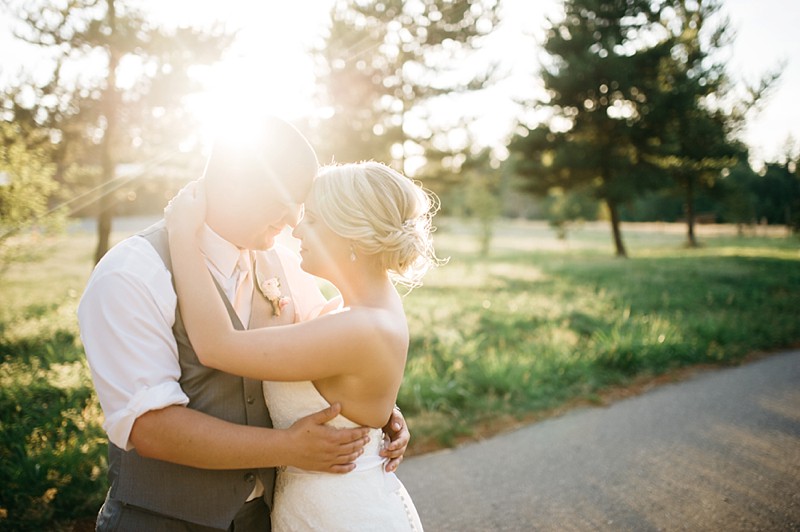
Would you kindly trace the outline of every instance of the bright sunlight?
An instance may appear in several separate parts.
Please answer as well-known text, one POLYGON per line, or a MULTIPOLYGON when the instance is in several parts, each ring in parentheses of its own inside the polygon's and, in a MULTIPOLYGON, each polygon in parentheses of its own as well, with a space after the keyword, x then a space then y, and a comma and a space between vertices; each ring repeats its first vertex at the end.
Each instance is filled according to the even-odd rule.
POLYGON ((207 89, 203 93, 193 96, 187 104, 203 125, 202 138, 208 142, 220 128, 239 131, 242 136, 247 136, 253 114, 273 114, 290 120, 313 115, 312 94, 314 83, 313 63, 308 50, 319 33, 312 28, 318 28, 326 18, 330 4, 326 1, 279 3, 255 3, 241 1, 227 3, 205 2, 189 4, 185 2, 162 3, 158 8, 166 20, 183 20, 184 8, 201 11, 194 15, 205 21, 222 21, 231 30, 236 31, 236 40, 218 64, 208 67, 198 67, 194 73, 207 89))

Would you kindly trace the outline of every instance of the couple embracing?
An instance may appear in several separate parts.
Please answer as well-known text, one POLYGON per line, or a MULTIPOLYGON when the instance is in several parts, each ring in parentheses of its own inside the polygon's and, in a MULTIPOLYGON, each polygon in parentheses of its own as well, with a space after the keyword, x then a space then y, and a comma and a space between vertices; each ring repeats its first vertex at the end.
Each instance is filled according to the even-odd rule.
POLYGON ((403 375, 409 341, 407 323, 394 283, 416 284, 436 259, 432 248, 430 220, 437 206, 417 184, 383 164, 368 162, 319 168, 313 148, 293 126, 276 118, 267 118, 246 144, 223 138, 217 139, 203 179, 186 186, 166 208, 165 220, 115 246, 94 269, 78 309, 81 334, 108 432, 110 490, 96 522, 98 530, 175 531, 422 530, 412 500, 394 473, 411 438, 395 402, 403 375), (273 240, 288 225, 301 243, 300 258, 273 240), (328 302, 311 275, 329 280, 341 294, 328 302))

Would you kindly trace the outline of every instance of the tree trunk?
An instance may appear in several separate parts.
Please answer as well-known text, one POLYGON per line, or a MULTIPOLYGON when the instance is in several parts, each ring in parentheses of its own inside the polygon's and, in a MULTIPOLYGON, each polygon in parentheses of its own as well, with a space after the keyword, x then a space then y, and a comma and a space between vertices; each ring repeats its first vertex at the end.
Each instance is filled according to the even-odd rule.
POLYGON ((109 185, 115 176, 115 161, 112 153, 116 136, 118 95, 116 85, 116 69, 120 61, 113 41, 116 31, 116 21, 114 0, 107 0, 108 8, 107 14, 110 31, 108 49, 109 59, 107 85, 104 96, 104 113, 106 121, 106 127, 101 143, 101 179, 103 192, 99 200, 99 206, 97 230, 98 240, 94 258, 95 264, 100 261, 110 247, 110 236, 114 209, 113 188, 109 185))
POLYGON ((615 251, 616 256, 621 257, 627 257, 627 253, 621 235, 619 215, 616 203, 610 199, 607 199, 606 202, 609 209, 613 238, 614 239, 615 251))
POLYGON ((109 197, 105 196, 100 199, 102 211, 98 214, 97 221, 98 241, 94 257, 95 265, 99 262, 110 247, 110 236, 112 225, 112 221, 113 215, 112 210, 112 206, 106 205, 109 201, 109 197))
POLYGON ((694 184, 691 176, 687 176, 685 181, 686 187, 685 208, 688 228, 687 231, 687 246, 691 248, 699 247, 695 235, 695 222, 694 199, 694 184))

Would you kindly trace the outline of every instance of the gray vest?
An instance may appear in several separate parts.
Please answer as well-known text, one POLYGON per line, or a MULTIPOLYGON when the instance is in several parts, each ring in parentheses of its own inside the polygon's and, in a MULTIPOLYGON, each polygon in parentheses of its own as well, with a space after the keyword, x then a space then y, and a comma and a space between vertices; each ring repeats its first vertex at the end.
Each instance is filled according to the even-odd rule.
MULTIPOLYGON (((255 485, 256 475, 260 477, 265 488, 266 498, 270 501, 274 486, 275 469, 231 470, 205 470, 142 457, 134 450, 126 452, 109 442, 109 479, 111 484, 110 497, 160 514, 211 527, 226 529, 245 502, 255 485)), ((261 381, 243 378, 205 367, 199 361, 190 343, 178 309, 176 309, 176 318, 173 330, 177 343, 181 371, 180 384, 190 401, 188 407, 233 423, 271 428, 271 421, 264 402, 261 381)), ((166 231, 162 221, 139 234, 151 243, 171 273, 172 267, 166 231)), ((244 328, 221 289, 220 293, 236 330, 244 328)))

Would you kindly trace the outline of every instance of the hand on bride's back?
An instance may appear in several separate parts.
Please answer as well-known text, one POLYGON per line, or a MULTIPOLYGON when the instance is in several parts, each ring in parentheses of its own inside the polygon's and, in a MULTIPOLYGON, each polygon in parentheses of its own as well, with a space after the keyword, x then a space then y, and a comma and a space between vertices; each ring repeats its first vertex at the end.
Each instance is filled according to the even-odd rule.
POLYGON ((206 194, 203 180, 197 180, 189 183, 170 201, 164 211, 165 220, 169 231, 184 234, 193 234, 204 224, 206 213, 206 194))

